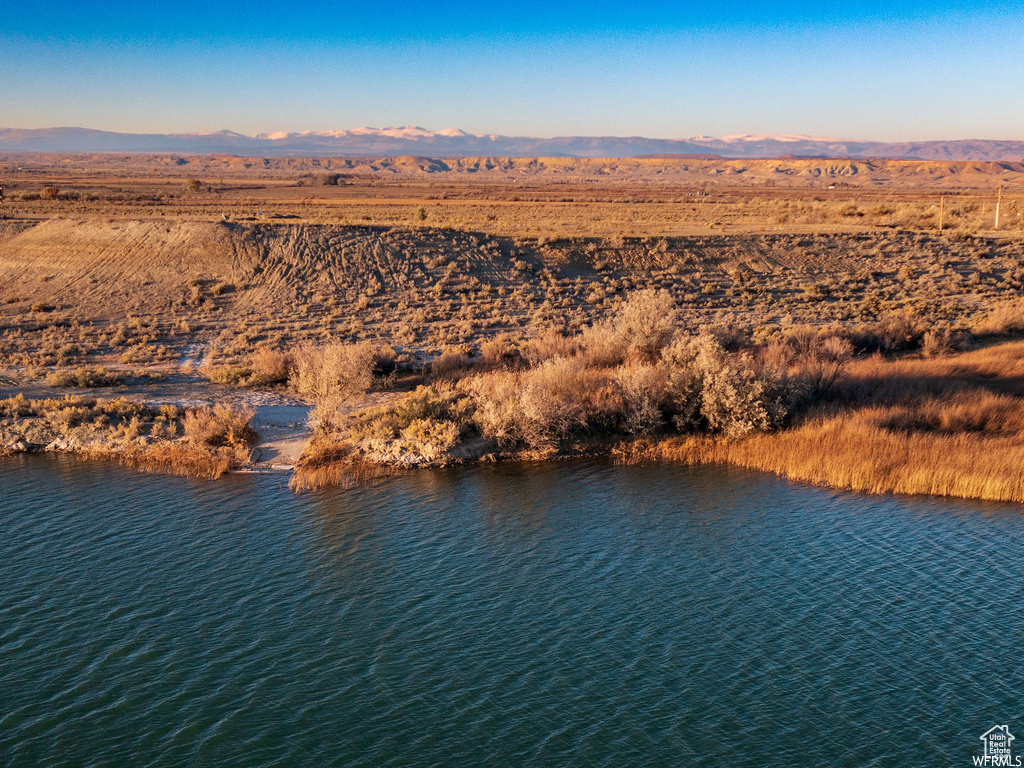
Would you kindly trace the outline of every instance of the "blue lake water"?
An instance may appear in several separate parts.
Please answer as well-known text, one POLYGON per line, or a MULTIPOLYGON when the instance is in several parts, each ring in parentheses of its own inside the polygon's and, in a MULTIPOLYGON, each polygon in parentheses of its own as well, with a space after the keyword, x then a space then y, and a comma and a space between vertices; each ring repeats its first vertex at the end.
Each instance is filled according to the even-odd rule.
POLYGON ((0 765, 11 766, 563 766, 970 765, 986 729, 1005 723, 1024 740, 1024 508, 1012 505, 848 494, 787 483, 770 476, 724 468, 622 467, 601 461, 498 465, 404 474, 355 490, 293 495, 278 474, 233 476, 210 482, 142 475, 108 464, 29 456, 0 462, 0 765))

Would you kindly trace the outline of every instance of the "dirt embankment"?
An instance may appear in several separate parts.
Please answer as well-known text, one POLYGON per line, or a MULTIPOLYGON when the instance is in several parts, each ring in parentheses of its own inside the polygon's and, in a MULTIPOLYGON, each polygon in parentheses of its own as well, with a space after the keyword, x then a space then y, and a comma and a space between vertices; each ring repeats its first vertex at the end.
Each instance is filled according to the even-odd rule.
POLYGON ((158 311, 187 305, 194 293, 226 294, 229 306, 266 308, 276 301, 332 295, 349 300, 368 294, 430 286, 456 272, 495 282, 511 283, 520 273, 511 262, 514 246, 496 239, 453 231, 306 225, 243 226, 224 223, 181 221, 51 219, 35 226, 11 224, 0 230, 0 291, 20 299, 59 303, 88 314, 137 310, 158 311))
POLYGON ((126 312, 188 312, 209 298, 221 310, 282 316, 361 299, 456 297, 481 300, 545 286, 553 279, 567 281, 627 278, 638 284, 653 281, 664 287, 740 272, 760 274, 834 274, 865 270, 882 273, 893 270, 895 261, 912 255, 915 265, 949 264, 954 260, 1021 248, 1016 242, 957 242, 929 235, 905 233, 850 235, 719 235, 669 238, 526 241, 446 229, 326 225, 240 224, 188 221, 51 219, 35 225, 5 221, 0 228, 0 295, 5 301, 42 302, 88 317, 123 317, 126 312))
POLYGON ((63 303, 89 314, 116 309, 166 308, 178 297, 185 295, 192 280, 232 280, 246 271, 238 262, 232 238, 227 229, 205 223, 181 222, 166 225, 153 221, 51 219, 0 242, 0 284, 7 293, 23 298, 63 303))

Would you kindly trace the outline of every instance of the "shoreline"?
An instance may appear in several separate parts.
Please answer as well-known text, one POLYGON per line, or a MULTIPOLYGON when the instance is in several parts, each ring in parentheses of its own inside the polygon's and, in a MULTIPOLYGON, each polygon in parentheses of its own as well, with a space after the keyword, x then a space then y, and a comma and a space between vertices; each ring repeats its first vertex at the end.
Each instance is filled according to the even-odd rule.
MULTIPOLYGON (((290 474, 289 487, 296 493, 314 492, 334 487, 349 489, 371 480, 412 471, 501 463, 534 464, 604 458, 624 465, 659 464, 689 466, 725 466, 768 473, 791 482, 872 496, 895 495, 956 498, 1024 504, 1024 473, 1016 477, 987 477, 979 489, 977 476, 922 475, 918 470, 906 473, 901 481, 889 481, 868 475, 848 474, 845 480, 828 479, 823 470, 838 453, 820 450, 813 460, 796 461, 785 449, 807 426, 754 436, 737 441, 705 436, 666 436, 632 440, 598 440, 559 453, 525 450, 446 458, 414 465, 343 458, 311 469, 303 466, 301 461, 294 465, 251 462, 235 463, 230 456, 191 449, 172 442, 151 444, 145 449, 120 446, 60 447, 29 445, 19 450, 0 446, 0 460, 21 455, 54 454, 90 461, 111 461, 142 473, 163 474, 214 481, 227 474, 290 474), (774 460, 759 459, 757 449, 767 447, 778 457, 774 460)), ((908 453, 906 441, 895 439, 880 448, 899 448, 902 443, 904 457, 908 453)), ((894 470, 900 476, 899 456, 894 470)), ((829 448, 829 442, 823 441, 818 448, 829 448)), ((955 438, 948 445, 955 448, 955 438)))
POLYGON ((641 435, 624 432, 627 422, 594 421, 586 412, 564 411, 574 397, 613 396, 617 368, 585 367, 548 382, 561 399, 544 401, 564 431, 536 432, 545 423, 527 420, 521 411, 495 412, 496 406, 514 407, 544 368, 569 366, 574 358, 555 357, 537 367, 495 367, 460 359, 447 370, 436 361, 396 391, 382 378, 371 391, 355 392, 330 407, 333 420, 325 429, 306 401, 286 389, 251 389, 215 385, 194 375, 169 377, 160 383, 82 391, 38 387, 0 401, 0 457, 24 453, 59 453, 116 462, 143 471, 213 479, 232 471, 290 472, 289 486, 296 491, 352 486, 364 480, 410 469, 509 461, 532 462, 606 456, 623 463, 670 462, 692 465, 717 464, 768 472, 793 481, 872 494, 914 494, 1024 503, 1024 341, 1017 338, 943 356, 863 357, 847 361, 828 392, 803 403, 786 422, 737 435, 676 426, 651 410, 651 428, 641 435), (505 389, 485 389, 489 377, 505 389), (496 414, 507 421, 481 421, 496 414))

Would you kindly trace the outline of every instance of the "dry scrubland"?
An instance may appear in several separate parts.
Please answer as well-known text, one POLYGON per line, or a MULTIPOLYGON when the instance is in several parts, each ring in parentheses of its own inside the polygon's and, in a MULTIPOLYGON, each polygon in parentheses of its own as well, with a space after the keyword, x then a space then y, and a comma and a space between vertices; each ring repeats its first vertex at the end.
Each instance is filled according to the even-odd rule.
POLYGON ((257 436, 249 423, 254 414, 251 410, 237 410, 227 407, 183 409, 172 405, 153 407, 126 397, 100 398, 78 396, 32 399, 19 395, 0 400, 0 456, 26 450, 33 445, 49 451, 73 452, 91 458, 111 458, 142 469, 152 468, 192 476, 215 478, 230 470, 245 466, 257 436))
POLYGON ((346 481, 376 468, 613 451, 624 460, 724 461, 845 488, 1024 500, 1019 402, 1024 252, 1015 182, 1024 179, 1020 164, 833 161, 384 159, 341 160, 149 157, 8 156, 0 159, 0 395, 27 397, 0 401, 0 446, 115 454, 128 463, 208 476, 244 465, 254 437, 243 429, 252 413, 179 407, 172 414, 137 404, 170 384, 202 380, 226 389, 289 391, 315 405, 313 441, 294 474, 296 488, 346 481), (372 390, 384 405, 357 407, 372 390), (1001 183, 1000 230, 991 229, 1001 183), (204 438, 198 422, 222 424, 204 438), (74 395, 84 388, 102 388, 100 397, 74 395))

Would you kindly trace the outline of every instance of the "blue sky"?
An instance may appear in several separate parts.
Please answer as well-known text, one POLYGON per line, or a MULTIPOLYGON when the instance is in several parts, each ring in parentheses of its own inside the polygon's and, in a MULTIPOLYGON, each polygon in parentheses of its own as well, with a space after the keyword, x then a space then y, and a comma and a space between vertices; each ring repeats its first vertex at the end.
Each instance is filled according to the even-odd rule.
POLYGON ((82 126, 109 130, 155 132, 231 129, 247 133, 412 124, 518 135, 638 135, 661 137, 747 133, 794 133, 886 140, 1024 137, 1024 7, 1018 3, 893 2, 884 4, 807 2, 637 3, 530 1, 509 5, 458 1, 333 3, 322 8, 271 2, 53 2, 4 0, 0 20, 0 127, 82 126))

